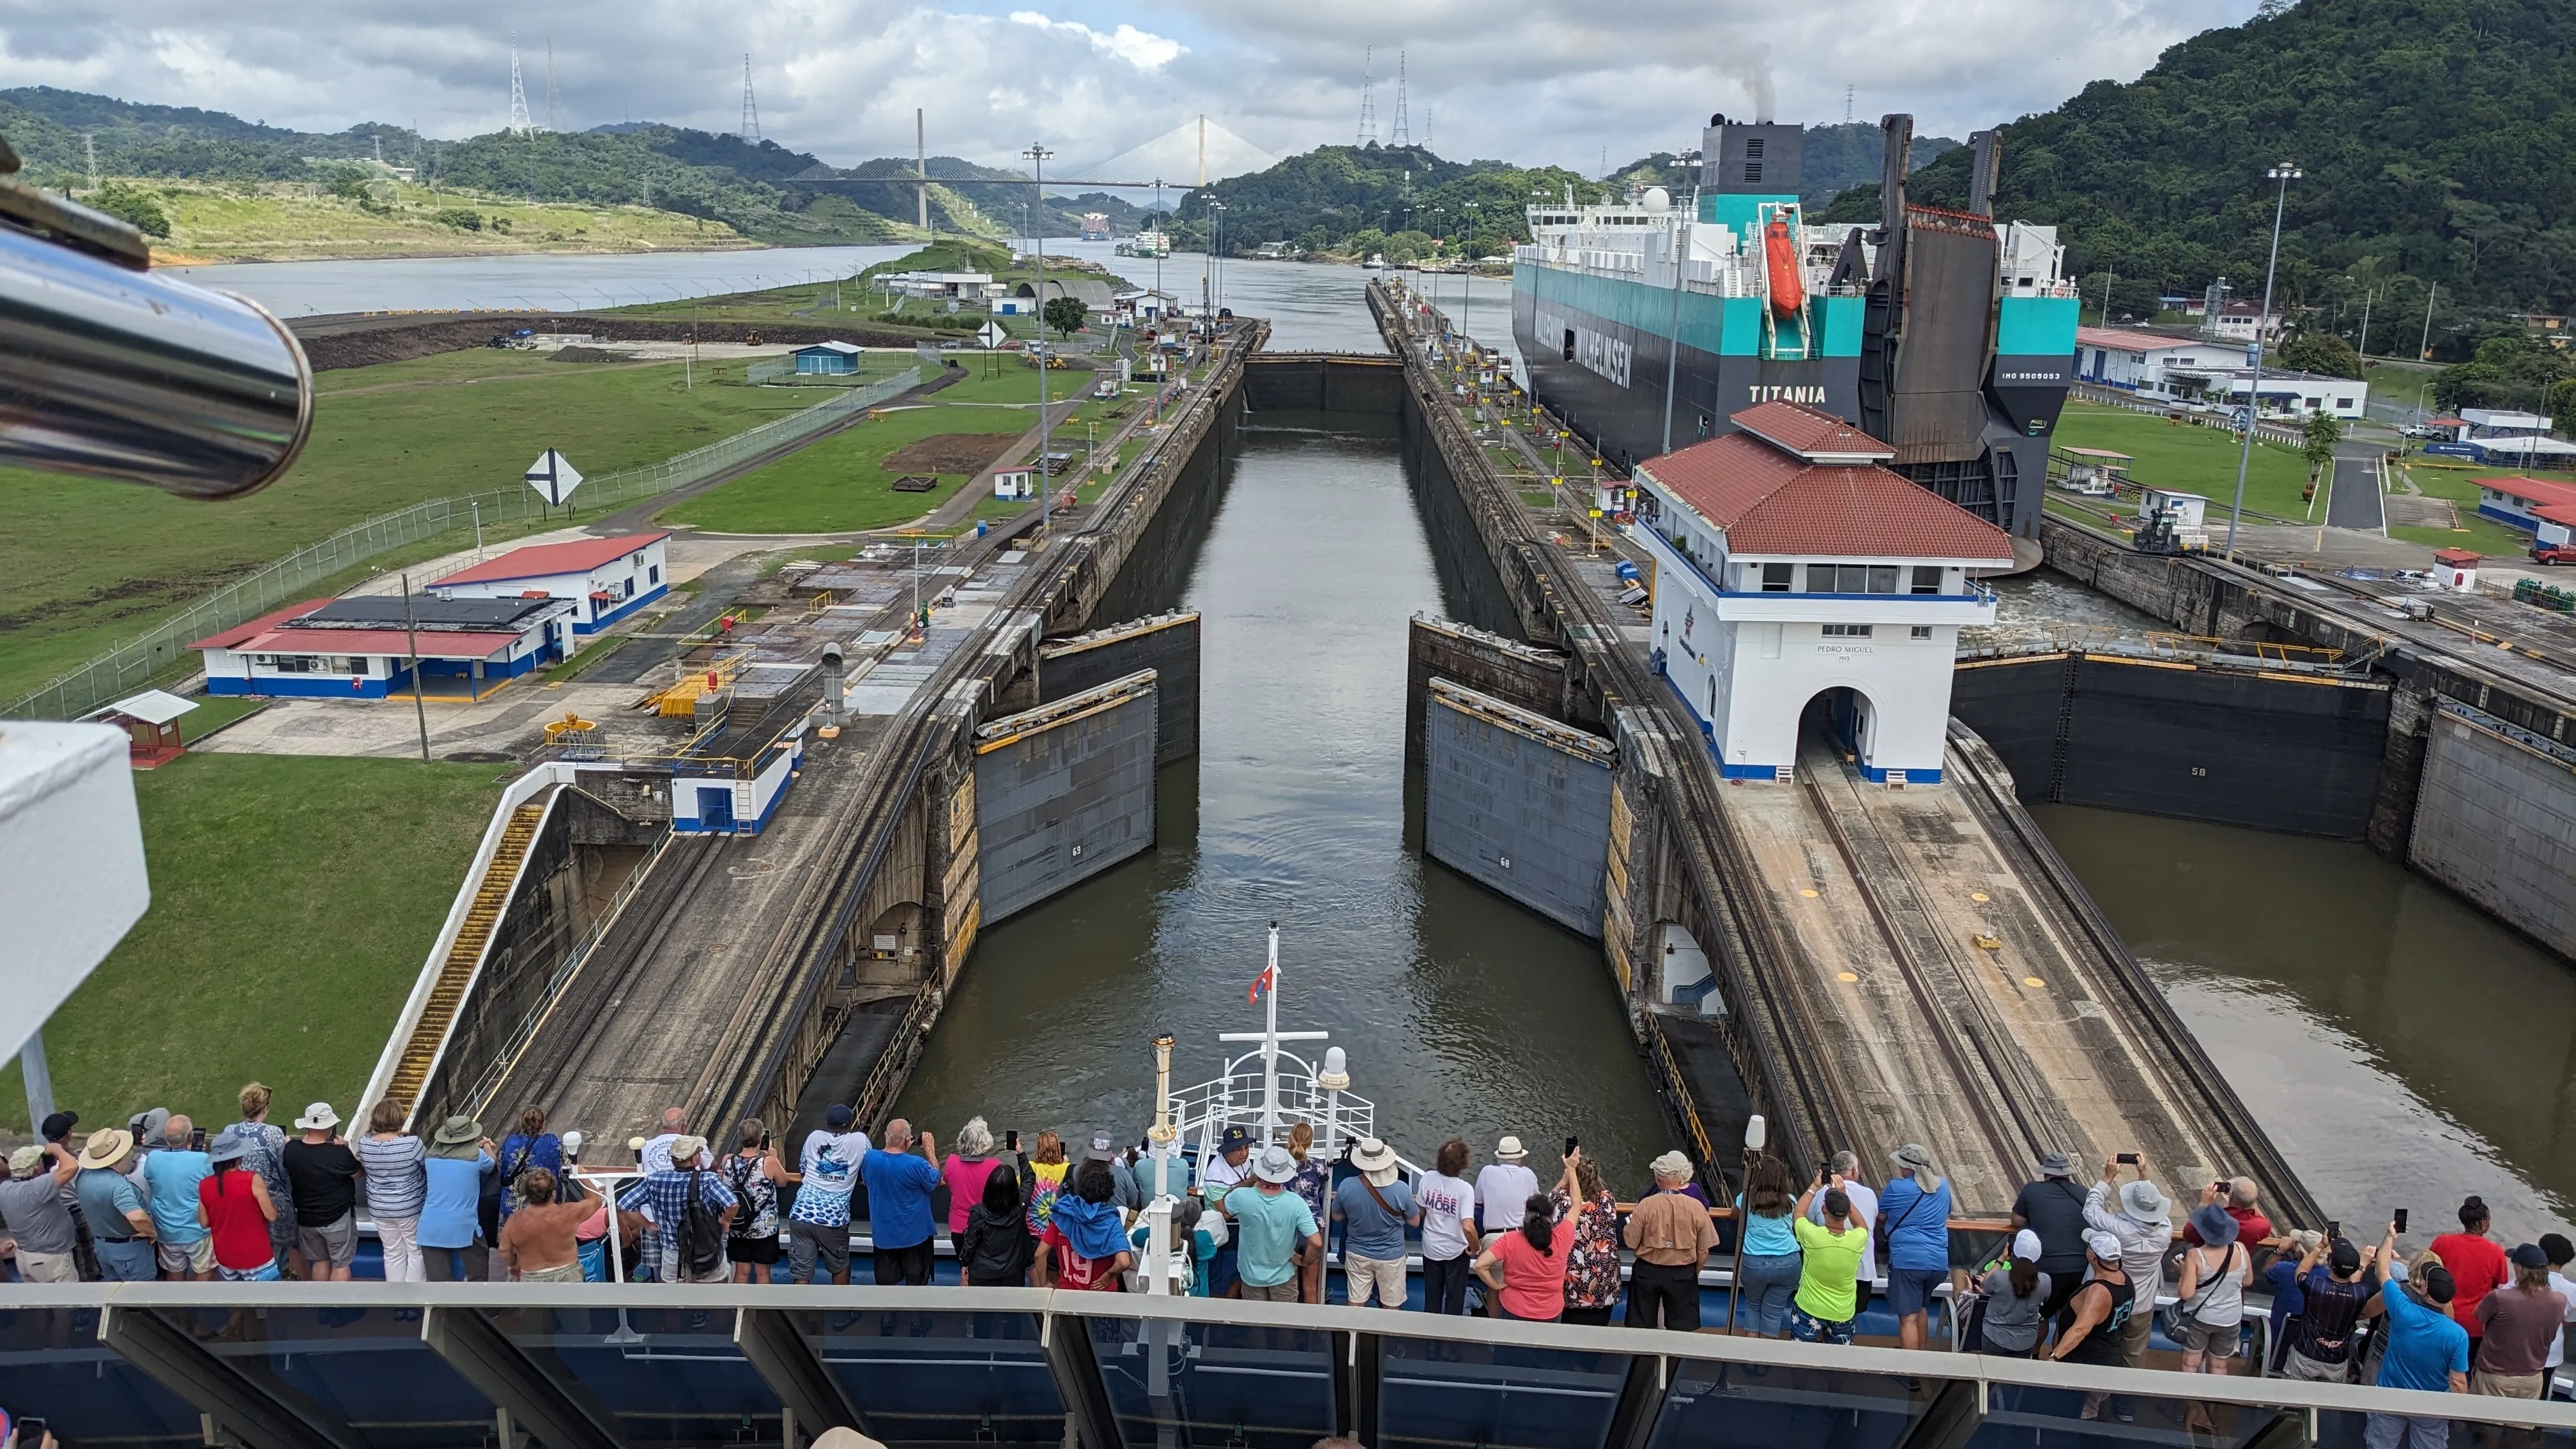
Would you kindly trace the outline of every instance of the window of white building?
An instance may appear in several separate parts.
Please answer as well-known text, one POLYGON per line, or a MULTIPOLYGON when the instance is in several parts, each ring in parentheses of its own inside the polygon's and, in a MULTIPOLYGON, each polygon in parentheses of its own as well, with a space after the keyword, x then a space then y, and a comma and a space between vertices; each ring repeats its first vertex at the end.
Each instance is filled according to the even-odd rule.
POLYGON ((1869 638, 1873 636, 1873 626, 1868 624, 1841 624, 1830 623, 1822 625, 1823 636, 1830 638, 1869 638))

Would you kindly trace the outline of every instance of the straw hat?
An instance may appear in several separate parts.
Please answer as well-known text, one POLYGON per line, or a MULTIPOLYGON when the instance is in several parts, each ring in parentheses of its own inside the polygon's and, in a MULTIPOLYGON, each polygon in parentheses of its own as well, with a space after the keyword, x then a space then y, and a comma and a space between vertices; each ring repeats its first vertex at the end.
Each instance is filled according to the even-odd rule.
POLYGON ((1529 1155, 1516 1135, 1504 1135, 1499 1139, 1495 1154, 1498 1160, 1510 1163, 1518 1163, 1524 1161, 1529 1155))
POLYGON ((85 1169, 108 1167, 124 1158, 135 1146, 132 1132, 119 1128, 106 1128, 91 1133, 77 1159, 78 1166, 85 1169))
POLYGON ((1369 1136, 1356 1145, 1351 1157, 1352 1166, 1363 1174, 1369 1184, 1378 1187, 1392 1185, 1398 1174, 1398 1159, 1392 1148, 1379 1138, 1369 1136))

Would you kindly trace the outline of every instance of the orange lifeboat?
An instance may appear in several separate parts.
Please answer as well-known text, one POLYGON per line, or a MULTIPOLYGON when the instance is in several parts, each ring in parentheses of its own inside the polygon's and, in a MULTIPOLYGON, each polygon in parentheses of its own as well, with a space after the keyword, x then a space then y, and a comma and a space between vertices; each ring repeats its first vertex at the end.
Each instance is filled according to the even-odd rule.
POLYGON ((1768 225, 1765 240, 1771 307, 1775 314, 1784 319, 1795 315, 1802 309, 1805 298, 1797 244, 1786 221, 1775 217, 1768 225))

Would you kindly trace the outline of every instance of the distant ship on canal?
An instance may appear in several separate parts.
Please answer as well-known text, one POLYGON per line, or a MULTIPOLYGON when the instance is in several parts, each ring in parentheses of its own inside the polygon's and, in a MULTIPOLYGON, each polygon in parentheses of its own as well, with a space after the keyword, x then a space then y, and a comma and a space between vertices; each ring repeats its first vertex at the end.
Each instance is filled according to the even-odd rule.
POLYGON ((2000 137, 1978 132, 1968 211, 1908 205, 1904 192, 1912 118, 1890 115, 1879 225, 1809 223, 1799 197, 1804 128, 1795 124, 1737 123, 1715 115, 1704 134, 1699 183, 1687 199, 1648 187, 1621 201, 1585 205, 1572 194, 1528 208, 1531 242, 1514 249, 1513 326, 1532 394, 1622 466, 1731 429, 1730 416, 1763 401, 1786 400, 1831 411, 1898 448, 1893 469, 2017 535, 2035 537, 2050 440, 2072 379, 2078 304, 2054 227, 1991 216, 2000 137))

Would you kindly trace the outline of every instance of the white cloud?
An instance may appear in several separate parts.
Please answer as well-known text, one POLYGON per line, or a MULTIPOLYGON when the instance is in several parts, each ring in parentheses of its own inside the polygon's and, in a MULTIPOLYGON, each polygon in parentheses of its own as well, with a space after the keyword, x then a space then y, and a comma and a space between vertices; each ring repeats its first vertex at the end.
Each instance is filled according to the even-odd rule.
POLYGON ((1043 0, 1048 9, 961 10, 924 0, 542 0, 453 0, 432 9, 373 0, 280 6, 273 0, 119 0, 113 23, 70 0, 0 0, 0 85, 56 85, 325 131, 379 119, 450 137, 492 130, 506 118, 509 40, 516 31, 533 107, 542 110, 548 38, 570 127, 647 118, 724 131, 739 126, 742 55, 751 54, 764 135, 837 164, 911 152, 914 108, 925 111, 933 151, 1000 165, 1037 139, 1067 158, 1116 156, 1205 114, 1260 149, 1280 155, 1354 138, 1363 46, 1376 46, 1379 136, 1393 136, 1395 51, 1407 51, 1410 133, 1446 155, 1592 166, 1692 144, 1710 112, 1750 113, 1765 54, 1781 120, 1840 121, 1848 86, 1861 119, 1908 109, 1924 134, 1954 134, 2053 106, 2097 77, 2134 78, 2167 46, 2204 26, 2241 22, 2255 0, 1818 0, 1792 6, 1724 0, 1304 0, 1280 6, 1225 0, 1043 0))

